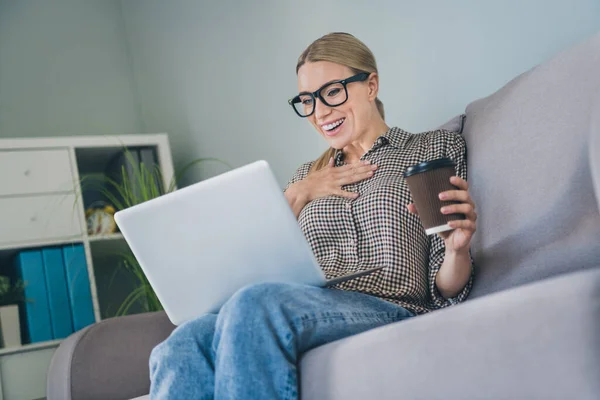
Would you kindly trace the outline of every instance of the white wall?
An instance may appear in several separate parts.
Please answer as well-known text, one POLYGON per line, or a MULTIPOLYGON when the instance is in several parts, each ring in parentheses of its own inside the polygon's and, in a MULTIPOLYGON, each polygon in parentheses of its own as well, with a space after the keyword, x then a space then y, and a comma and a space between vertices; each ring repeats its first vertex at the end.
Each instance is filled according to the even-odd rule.
POLYGON ((23 137, 91 134, 110 134, 135 133, 141 130, 140 116, 134 89, 131 65, 124 37, 120 3, 116 0, 0 0, 0 137, 23 137))
MULTIPOLYGON (((170 133, 175 160, 179 164, 200 156, 217 156, 239 165, 264 157, 271 162, 281 183, 285 182, 299 164, 319 155, 324 148, 324 142, 307 123, 294 115, 286 102, 296 91, 295 63, 299 54, 312 40, 330 31, 349 31, 364 41, 376 55, 380 70, 382 87, 380 96, 386 107, 388 123, 415 132, 435 127, 461 112, 470 101, 493 92, 511 78, 600 29, 600 2, 596 0, 506 0, 502 1, 456 0, 322 1, 310 0, 292 2, 275 0, 250 1, 122 0, 123 11, 145 131, 165 131, 170 133)), ((215 167, 203 169, 189 181, 220 171, 215 167)))
MULTIPOLYGON (((600 0, 479 0, 373 1, 343 0, 290 2, 274 0, 241 1, 159 0, 0 0, 0 137, 47 136, 56 135, 149 132, 170 132, 175 162, 179 166, 196 157, 220 157, 238 166, 263 157, 271 162, 282 185, 300 163, 318 156, 325 144, 307 122, 296 117, 286 102, 297 91, 294 69, 297 56, 312 40, 327 32, 339 30, 353 33, 373 49, 379 63, 382 87, 380 97, 385 103, 388 123, 413 131, 432 129, 458 113, 473 99, 489 94, 516 75, 600 29, 600 0)), ((215 164, 195 171, 184 184, 223 171, 215 164)))

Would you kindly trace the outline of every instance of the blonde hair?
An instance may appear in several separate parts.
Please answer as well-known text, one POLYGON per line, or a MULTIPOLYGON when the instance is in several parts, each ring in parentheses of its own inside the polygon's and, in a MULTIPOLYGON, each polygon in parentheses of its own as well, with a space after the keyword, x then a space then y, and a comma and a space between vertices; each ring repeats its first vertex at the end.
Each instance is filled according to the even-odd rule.
MULTIPOLYGON (((303 51, 298 60, 296 68, 296 74, 301 66, 308 62, 328 61, 348 67, 356 74, 363 72, 372 73, 378 73, 375 57, 369 48, 362 42, 351 34, 340 32, 334 32, 321 37, 313 42, 303 51)), ((328 165, 330 158, 334 156, 336 152, 335 148, 330 148, 318 158, 312 166, 309 172, 316 171, 328 165)), ((381 117, 385 120, 384 108, 383 103, 376 97, 375 103, 381 117)))

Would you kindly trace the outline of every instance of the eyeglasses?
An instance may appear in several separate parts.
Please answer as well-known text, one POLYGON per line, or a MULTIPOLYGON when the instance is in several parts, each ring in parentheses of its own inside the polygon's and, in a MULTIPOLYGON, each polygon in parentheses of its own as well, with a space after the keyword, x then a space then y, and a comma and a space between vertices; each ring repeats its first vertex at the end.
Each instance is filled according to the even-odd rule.
POLYGON ((347 84, 360 81, 364 81, 369 77, 369 73, 363 72, 345 79, 327 83, 314 92, 303 92, 288 101, 298 116, 303 118, 312 115, 315 110, 316 98, 320 99, 324 104, 330 107, 336 107, 346 102, 348 98, 347 84))

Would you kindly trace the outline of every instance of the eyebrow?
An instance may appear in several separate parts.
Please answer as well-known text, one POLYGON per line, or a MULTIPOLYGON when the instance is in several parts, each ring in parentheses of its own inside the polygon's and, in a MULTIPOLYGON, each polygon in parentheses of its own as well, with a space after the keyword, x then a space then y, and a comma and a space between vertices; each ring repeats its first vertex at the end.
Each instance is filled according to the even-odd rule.
MULTIPOLYGON (((338 82, 345 79, 343 78, 339 79, 334 79, 327 82, 321 85, 316 91, 317 91, 323 88, 323 87, 335 82, 338 82)), ((313 92, 307 91, 303 91, 298 94, 298 95, 309 94, 311 94, 315 92, 314 90, 313 92)))

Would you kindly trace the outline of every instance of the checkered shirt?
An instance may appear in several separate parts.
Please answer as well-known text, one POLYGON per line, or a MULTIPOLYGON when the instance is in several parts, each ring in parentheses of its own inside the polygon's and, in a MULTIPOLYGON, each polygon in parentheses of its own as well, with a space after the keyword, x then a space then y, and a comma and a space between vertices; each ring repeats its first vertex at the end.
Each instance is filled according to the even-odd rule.
MULTIPOLYGON (((355 199, 345 199, 334 195, 310 201, 299 214, 298 221, 325 275, 330 278, 379 266, 385 267, 374 273, 338 284, 333 288, 362 292, 397 304, 417 314, 423 313, 463 301, 467 297, 472 285, 473 274, 462 291, 454 299, 445 299, 439 292, 435 284, 436 275, 442 264, 445 251, 444 241, 437 235, 427 236, 418 218, 407 210, 406 205, 413 202, 403 175, 408 166, 446 156, 457 162, 457 175, 467 180, 466 143, 460 134, 442 130, 412 134, 398 128, 391 128, 377 139, 371 149, 360 158, 379 165, 373 177, 358 183, 344 186, 343 189, 361 194, 355 199)), ((301 165, 286 187, 305 178, 314 161, 301 165)), ((334 166, 338 167, 345 164, 342 151, 337 150, 334 166)))

